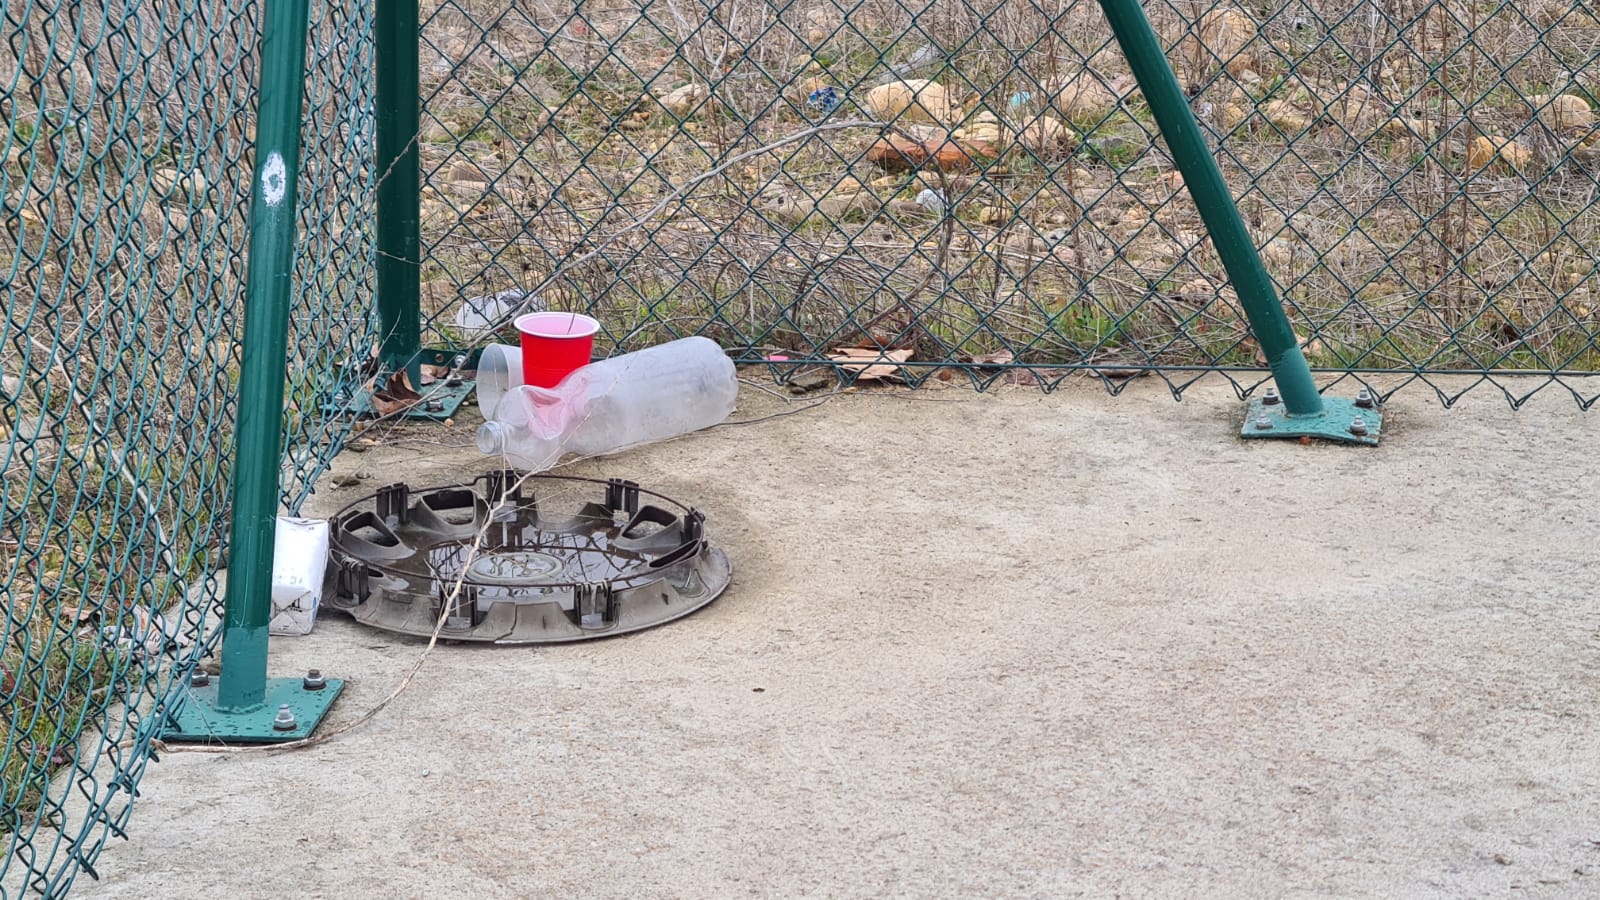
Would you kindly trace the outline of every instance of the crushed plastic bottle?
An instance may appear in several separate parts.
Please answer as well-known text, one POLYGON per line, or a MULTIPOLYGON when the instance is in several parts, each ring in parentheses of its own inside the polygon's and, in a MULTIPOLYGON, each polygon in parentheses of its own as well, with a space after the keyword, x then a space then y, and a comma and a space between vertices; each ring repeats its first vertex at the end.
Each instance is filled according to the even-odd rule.
POLYGON ((509 389, 497 402, 493 418, 478 429, 477 444, 484 454, 503 455, 511 464, 529 471, 546 471, 569 452, 587 456, 603 455, 709 427, 726 419, 735 407, 739 385, 734 364, 714 341, 701 337, 691 337, 584 366, 550 390, 526 384, 509 389))
POLYGON ((807 105, 813 111, 823 116, 833 113, 841 105, 843 98, 840 92, 834 86, 826 86, 812 91, 808 96, 807 105))

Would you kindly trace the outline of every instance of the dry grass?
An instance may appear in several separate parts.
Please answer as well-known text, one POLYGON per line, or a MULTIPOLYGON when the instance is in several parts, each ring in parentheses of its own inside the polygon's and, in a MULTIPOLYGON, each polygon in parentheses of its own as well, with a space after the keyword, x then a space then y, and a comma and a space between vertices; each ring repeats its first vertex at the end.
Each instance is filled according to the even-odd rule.
MULTIPOLYGON (((940 360, 1010 348, 1027 362, 1073 364, 1110 359, 1170 364, 1253 364, 1254 352, 1193 206, 1177 181, 1136 91, 1106 116, 1075 116, 1073 153, 1040 156, 1017 146, 954 184, 952 238, 941 254, 939 223, 899 205, 930 185, 925 176, 887 179, 863 158, 876 130, 826 133, 700 183, 642 228, 634 218, 719 161, 814 124, 806 92, 833 84, 850 98, 835 117, 860 113, 854 102, 927 43, 949 52, 949 65, 921 71, 956 95, 967 122, 985 111, 1020 129, 1049 108, 1046 89, 1082 75, 1112 84, 1127 72, 1094 3, 930 3, 912 12, 893 2, 867 2, 845 14, 831 3, 649 4, 517 4, 477 0, 438 7, 425 26, 424 241, 432 247, 423 291, 439 337, 450 339, 451 308, 463 297, 544 283, 565 258, 606 244, 603 254, 551 283, 545 297, 555 307, 594 306, 625 346, 701 329, 736 348, 814 352, 861 339, 870 321, 879 340, 917 343, 920 359, 940 360), (869 188, 837 221, 779 215, 785 202, 855 190, 869 188), (712 85, 711 101, 679 118, 650 99, 691 83, 712 85)), ((1588 13, 1552 5, 1314 3, 1239 7, 1185 1, 1152 13, 1316 364, 1360 368, 1594 368, 1594 185, 1588 127, 1547 128, 1524 98, 1569 93, 1590 105, 1600 24, 1588 13), (1515 139, 1514 148, 1474 168, 1467 159, 1473 138, 1515 139)))

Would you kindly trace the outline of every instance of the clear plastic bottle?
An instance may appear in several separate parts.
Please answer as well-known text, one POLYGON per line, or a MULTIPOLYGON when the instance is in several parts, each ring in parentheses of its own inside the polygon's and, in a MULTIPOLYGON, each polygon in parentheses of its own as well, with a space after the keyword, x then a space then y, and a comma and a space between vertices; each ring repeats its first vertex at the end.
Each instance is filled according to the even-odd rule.
POLYGON ((739 390, 735 366, 715 342, 703 337, 691 337, 583 366, 551 390, 525 384, 509 389, 496 404, 493 418, 477 430, 477 446, 486 454, 502 455, 518 468, 539 472, 552 467, 564 454, 601 455, 709 427, 722 421, 733 411, 739 390))

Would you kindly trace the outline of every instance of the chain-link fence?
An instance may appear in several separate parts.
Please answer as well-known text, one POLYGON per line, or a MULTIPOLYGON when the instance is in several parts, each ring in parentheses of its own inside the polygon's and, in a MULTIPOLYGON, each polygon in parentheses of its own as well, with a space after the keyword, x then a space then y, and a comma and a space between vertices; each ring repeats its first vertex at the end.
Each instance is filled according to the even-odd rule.
MULTIPOLYGON (((1095 2, 770 1, 462 0, 422 5, 422 305, 425 341, 453 347, 490 340, 517 308, 586 309, 605 323, 601 352, 698 332, 784 375, 800 365, 884 363, 911 384, 952 375, 1050 386, 1077 372, 1112 383, 1152 371, 1176 387, 1216 370, 1249 388, 1265 371, 1241 310, 1095 2)), ((255 100, 259 3, 0 1, 0 258, 7 261, 0 346, 0 580, 7 614, 0 649, 0 831, 8 845, 0 885, 60 893, 123 825, 160 721, 155 707, 211 648, 224 547, 255 100)), ((1515 5, 1423 0, 1219 4, 1199 1, 1147 6, 1314 366, 1333 373, 1404 375, 1379 387, 1462 372, 1493 382, 1532 372, 1591 404, 1597 314, 1595 97, 1600 21, 1587 7, 1542 0, 1515 5)), ((314 0, 292 349, 287 364, 285 504, 293 510, 347 432, 329 399, 351 390, 373 352, 373 5, 314 0)))
MULTIPOLYGON (((858 347, 891 347, 909 381, 948 376, 955 365, 978 378, 1047 383, 1084 369, 1111 377, 1155 369, 1179 386, 1201 371, 1257 371, 1257 351, 1211 246, 1095 1, 909 2, 902 0, 535 2, 460 0, 439 4, 423 24, 424 306, 434 341, 459 342, 514 304, 597 310, 613 346, 636 347, 674 334, 708 333, 747 361, 824 359, 858 347)), ((1592 402, 1596 323, 1595 95, 1600 22, 1588 7, 1547 0, 1518 4, 1417 0, 1238 3, 1181 0, 1146 4, 1315 368, 1357 373, 1545 375, 1592 402)))
MULTIPOLYGON (((126 822, 160 722, 156 707, 214 643, 227 520, 256 100, 259 3, 0 1, 0 261, 4 317, 0 324, 0 577, 6 617, 0 642, 0 841, 0 897, 32 890, 59 896, 126 822)), ((294 315, 287 367, 285 503, 293 509, 344 437, 347 422, 323 408, 348 362, 371 354, 371 11, 366 5, 314 2, 294 315)))

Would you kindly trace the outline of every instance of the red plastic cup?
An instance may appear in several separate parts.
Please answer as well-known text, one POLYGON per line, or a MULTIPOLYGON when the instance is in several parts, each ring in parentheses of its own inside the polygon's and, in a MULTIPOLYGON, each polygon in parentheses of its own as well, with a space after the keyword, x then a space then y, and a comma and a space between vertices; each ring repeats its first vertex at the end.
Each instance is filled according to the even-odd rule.
POLYGON ((563 312, 536 312, 517 317, 514 324, 520 334, 524 383, 545 388, 554 388, 568 375, 591 361, 594 336, 600 327, 598 321, 585 315, 563 312))

